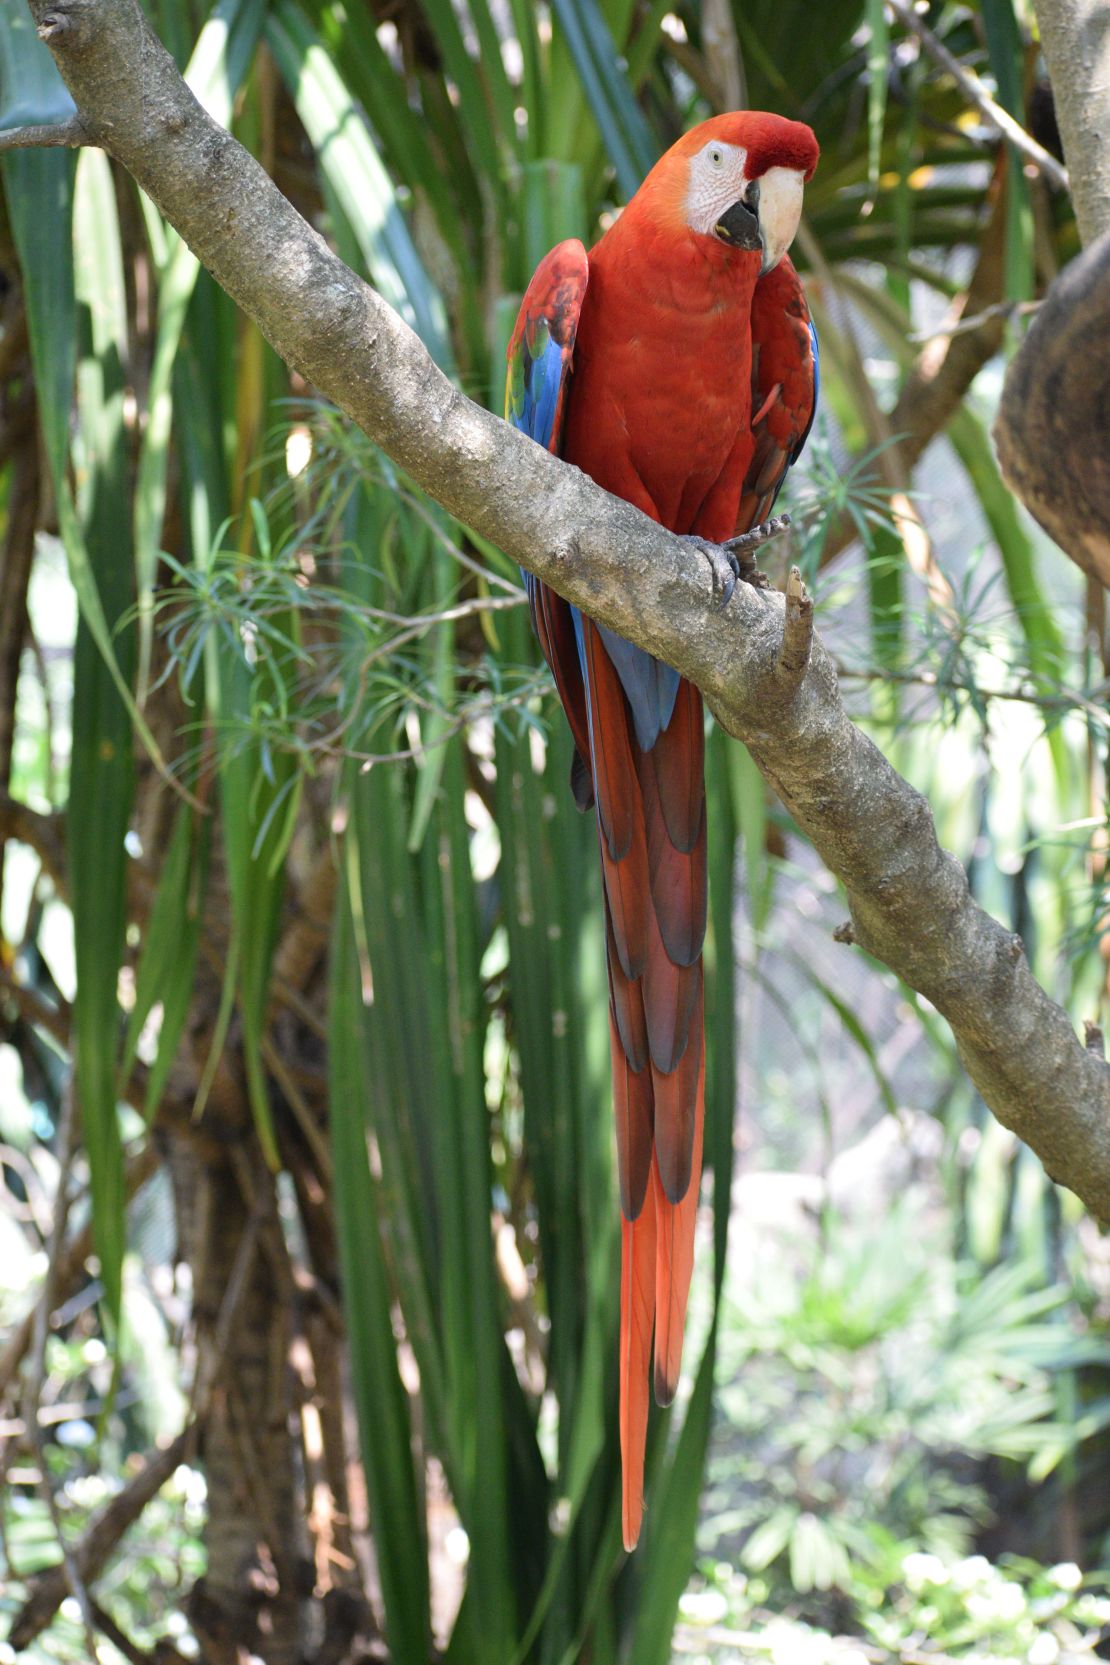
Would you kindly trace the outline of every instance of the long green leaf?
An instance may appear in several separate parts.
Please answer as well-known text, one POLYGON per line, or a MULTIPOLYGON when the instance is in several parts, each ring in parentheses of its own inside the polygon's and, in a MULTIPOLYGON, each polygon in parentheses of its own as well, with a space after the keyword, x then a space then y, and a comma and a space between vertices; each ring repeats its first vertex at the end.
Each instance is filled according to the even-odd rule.
POLYGON ((647 123, 635 101, 619 63, 612 35, 594 0, 553 0, 552 10, 559 23, 583 89, 624 196, 631 197, 657 159, 658 149, 647 123))
POLYGON ((499 40, 485 0, 478 0, 468 8, 479 38, 481 59, 474 59, 466 47, 459 9, 449 0, 424 0, 424 9, 443 58, 448 77, 452 82, 466 135, 489 189, 500 204, 503 200, 503 155, 516 148, 515 100, 505 74, 499 40))
MULTIPOLYGON (((119 560, 118 529, 126 523, 122 418, 122 366, 127 334, 120 315, 122 289, 115 210, 106 161, 98 152, 82 158, 81 220, 76 250, 82 259, 82 412, 86 425, 82 526, 67 483, 68 431, 79 334, 71 235, 74 167, 64 153, 32 151, 3 158, 9 213, 23 271, 40 416, 57 499, 61 531, 82 613, 77 642, 69 817, 81 835, 70 840, 78 983, 75 1017, 78 1076, 93 1188, 94 1225, 108 1311, 119 1321, 125 1212, 114 1080, 119 1016, 115 989, 123 937, 124 845, 131 791, 131 735, 116 693, 131 693, 114 649, 97 581, 101 576, 113 619, 126 609, 129 559, 119 560)), ((22 51, 31 44, 15 34, 8 46, 22 51)))
POLYGON ((350 902, 345 884, 339 887, 332 944, 329 1038, 330 1125, 336 1185, 335 1207, 351 1371, 391 1656, 399 1665, 424 1665, 430 1653, 429 1584, 421 1489, 413 1458, 413 1432, 406 1394, 398 1372, 392 1320, 392 1298, 382 1253, 380 1210, 369 1164, 364 1110, 370 1076, 362 1026, 362 983, 351 923, 350 902))
POLYGON ((426 201, 457 265, 464 268, 469 258, 466 228, 458 210, 457 203, 433 151, 428 125, 410 105, 407 89, 381 43, 373 16, 360 7, 347 7, 338 0, 311 0, 310 14, 334 64, 341 65, 345 84, 364 109, 373 112, 374 126, 392 170, 426 201))
POLYGON ((267 734, 257 680, 242 656, 230 654, 213 638, 210 644, 210 701, 227 737, 222 743, 219 768, 221 822, 234 917, 240 943, 239 989, 247 1083, 254 1121, 268 1163, 276 1170, 280 1162, 261 1050, 269 1002, 270 969, 277 938, 284 887, 283 860, 292 828, 301 777, 291 752, 272 742, 267 734))
MULTIPOLYGON (((1007 148, 1005 249, 1004 256, 1005 290, 1008 299, 1028 300, 1034 291, 1034 232, 1032 202, 1022 154, 1012 145, 1007 148)), ((981 0, 981 12, 991 70, 996 81, 1000 104, 1020 123, 1024 123, 1024 47, 1021 30, 1011 0, 981 0)))
POLYGON ((295 0, 278 0, 266 23, 266 37, 316 152, 321 169, 354 230, 368 271, 380 292, 420 336, 441 367, 450 369, 451 356, 442 302, 426 272, 413 243, 391 181, 380 160, 364 114, 357 108, 319 36, 295 0))
MULTIPOLYGON (((122 1162, 116 1091, 120 1020, 116 988, 126 923, 126 839, 134 785, 131 724, 110 669, 82 617, 75 646, 72 755, 67 823, 77 975, 75 1011, 77 1081, 90 1168, 94 1227, 108 1309, 119 1323, 125 1227, 122 1162)), ((123 416, 127 321, 121 249, 112 172, 103 152, 83 151, 76 172, 74 207, 75 279, 80 349, 77 376, 79 424, 74 460, 80 486, 77 507, 92 575, 108 621, 120 619, 132 603, 131 560, 123 528, 128 524, 128 445, 123 416)), ((131 628, 116 637, 119 671, 127 678, 135 652, 131 628)))
POLYGON ((433 825, 434 835, 426 839, 420 852, 428 986, 432 1000, 429 1042, 436 1060, 442 1110, 435 1120, 433 1137, 439 1210, 445 1226, 439 1273, 444 1294, 445 1352, 454 1403, 455 1472, 464 1486, 458 1500, 474 1550, 470 1577, 486 1655, 492 1661, 510 1659, 517 1620, 510 1533, 507 1405, 501 1390, 504 1342, 498 1308, 490 1220, 492 1196, 488 1121, 482 1064, 479 998, 481 980, 463 798, 460 745, 457 740, 448 745, 445 789, 433 825))
POLYGON ((157 1054, 149 1072, 144 1108, 148 1123, 154 1116, 182 1034, 192 996, 202 917, 210 841, 210 819, 195 816, 188 806, 180 807, 167 854, 163 861, 156 898, 148 920, 136 978, 135 1002, 130 1014, 120 1074, 121 1086, 126 1083, 136 1057, 143 1028, 157 1005, 162 1007, 157 1054))

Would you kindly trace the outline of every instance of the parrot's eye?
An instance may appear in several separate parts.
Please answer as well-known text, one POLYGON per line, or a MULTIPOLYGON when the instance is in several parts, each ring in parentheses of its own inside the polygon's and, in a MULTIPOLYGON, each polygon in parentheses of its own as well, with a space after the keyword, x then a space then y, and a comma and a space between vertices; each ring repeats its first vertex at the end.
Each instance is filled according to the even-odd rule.
POLYGON ((715 147, 710 150, 709 155, 711 163, 715 166, 720 166, 723 161, 723 153, 719 148, 715 147))

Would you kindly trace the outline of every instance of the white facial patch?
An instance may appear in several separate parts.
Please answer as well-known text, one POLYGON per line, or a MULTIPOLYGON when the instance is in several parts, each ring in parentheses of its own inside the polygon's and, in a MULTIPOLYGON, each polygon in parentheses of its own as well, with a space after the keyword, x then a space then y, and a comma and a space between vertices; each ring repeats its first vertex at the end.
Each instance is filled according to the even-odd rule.
POLYGON ((791 244, 798 228, 802 206, 804 183, 802 171, 783 167, 772 167, 761 176, 758 214, 764 249, 762 271, 767 272, 777 265, 791 244))
POLYGON ((690 160, 686 204, 686 220, 691 229, 712 236, 716 223, 740 197, 746 183, 744 170, 747 157, 747 150, 712 139, 690 160))

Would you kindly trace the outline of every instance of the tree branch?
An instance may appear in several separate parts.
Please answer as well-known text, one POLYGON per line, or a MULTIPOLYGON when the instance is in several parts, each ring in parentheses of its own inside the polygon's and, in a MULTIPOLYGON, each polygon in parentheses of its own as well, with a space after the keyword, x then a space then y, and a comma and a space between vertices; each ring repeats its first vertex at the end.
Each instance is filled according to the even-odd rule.
POLYGON ((786 600, 739 584, 727 608, 714 607, 710 564, 690 547, 467 400, 436 368, 410 329, 336 258, 241 147, 206 116, 131 0, 29 0, 36 22, 55 21, 49 44, 92 137, 128 168, 221 284, 257 322, 279 353, 358 424, 447 509, 601 622, 677 667, 702 689, 723 727, 744 741, 822 857, 846 885, 856 939, 929 999, 951 1022, 963 1060, 994 1113, 1034 1147, 1055 1179, 1072 1187, 1096 1214, 1110 1219, 1110 1068, 1079 1044, 1068 1017, 1034 982, 1017 940, 973 904, 962 867, 938 848, 928 806, 845 716, 831 662, 816 635, 798 688, 778 671, 786 600))
POLYGON ((1057 121, 1070 176, 1070 188, 1082 243, 1089 245, 1110 228, 1110 9, 1103 0, 1034 0, 1043 53, 1053 89, 1057 121))
POLYGON ((1110 385, 1110 9, 1103 0, 1035 0, 1042 47, 1053 86, 1056 114, 1070 173, 1072 199, 1084 252, 1053 284, 1007 374, 994 434, 1003 475, 1041 525, 1087 574, 1110 587, 1110 464, 1105 445, 1107 390, 1110 385))
POLYGON ((1082 569, 1110 587, 1110 455, 1106 446, 1107 390, 1110 386, 1110 228, 1065 269, 1051 287, 1007 373, 993 434, 1004 476, 1042 526, 1082 569))
POLYGON ((74 117, 64 122, 50 125, 36 125, 0 130, 0 152, 17 149, 62 147, 75 148, 95 143, 79 118, 74 117))

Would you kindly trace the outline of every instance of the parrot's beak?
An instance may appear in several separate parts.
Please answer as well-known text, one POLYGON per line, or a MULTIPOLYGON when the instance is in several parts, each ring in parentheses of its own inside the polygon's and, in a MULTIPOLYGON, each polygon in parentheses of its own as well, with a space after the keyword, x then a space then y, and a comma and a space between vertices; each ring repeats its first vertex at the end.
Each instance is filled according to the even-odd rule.
POLYGON ((746 251, 764 253, 764 244, 758 215, 759 189, 758 182, 753 182, 745 187, 742 198, 732 204, 715 224, 714 235, 728 246, 746 251))
POLYGON ((800 170, 776 167, 767 170, 760 179, 748 187, 744 197, 750 202, 752 189, 756 189, 763 254, 761 275, 775 268, 782 259, 793 240, 798 228, 802 206, 804 178, 800 170))

